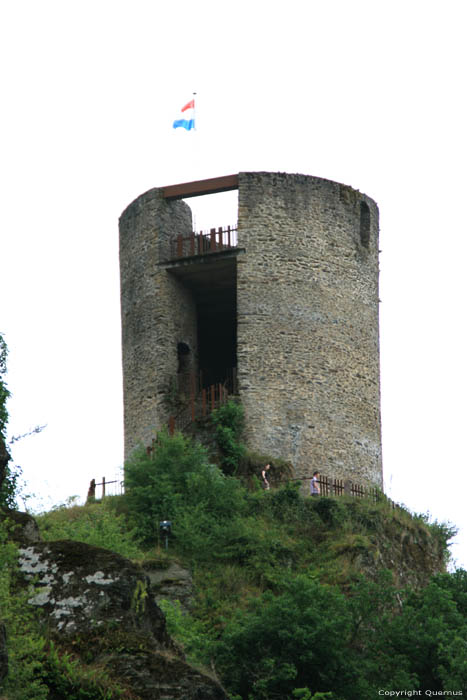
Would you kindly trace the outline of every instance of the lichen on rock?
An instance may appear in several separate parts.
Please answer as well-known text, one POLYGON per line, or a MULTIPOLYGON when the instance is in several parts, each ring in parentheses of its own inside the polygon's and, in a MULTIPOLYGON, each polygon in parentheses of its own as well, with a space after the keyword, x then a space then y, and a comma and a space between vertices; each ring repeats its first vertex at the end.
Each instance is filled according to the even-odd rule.
POLYGON ((228 700, 225 692, 215 680, 188 665, 181 650, 168 635, 164 615, 152 597, 149 578, 140 566, 111 551, 74 541, 37 542, 19 549, 19 567, 25 583, 30 589, 29 603, 39 610, 48 627, 51 638, 65 651, 71 651, 86 664, 96 664, 105 669, 132 693, 131 697, 145 699, 196 700, 228 700))

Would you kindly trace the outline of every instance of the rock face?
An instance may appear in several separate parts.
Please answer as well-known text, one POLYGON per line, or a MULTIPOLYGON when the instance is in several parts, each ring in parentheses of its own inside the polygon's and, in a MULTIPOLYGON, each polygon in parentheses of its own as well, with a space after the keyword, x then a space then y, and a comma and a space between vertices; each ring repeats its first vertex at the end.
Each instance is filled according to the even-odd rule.
POLYGON ((149 579, 141 569, 128 560, 110 551, 73 541, 34 542, 20 549, 20 568, 27 581, 35 582, 29 603, 40 608, 47 620, 51 636, 65 649, 70 648, 87 663, 99 664, 124 687, 143 700, 225 700, 227 696, 218 683, 188 665, 179 649, 167 634, 164 615, 155 602, 149 590, 149 579))
POLYGON ((33 517, 26 513, 4 508, 0 508, 0 522, 7 520, 11 527, 9 537, 19 545, 27 545, 41 541, 40 532, 36 522, 33 517))
POLYGON ((191 602, 193 595, 193 583, 190 571, 176 562, 170 562, 167 568, 151 566, 144 566, 145 573, 147 574, 150 582, 150 590, 154 597, 156 602, 162 599, 167 599, 180 602, 183 610, 190 610, 191 602))

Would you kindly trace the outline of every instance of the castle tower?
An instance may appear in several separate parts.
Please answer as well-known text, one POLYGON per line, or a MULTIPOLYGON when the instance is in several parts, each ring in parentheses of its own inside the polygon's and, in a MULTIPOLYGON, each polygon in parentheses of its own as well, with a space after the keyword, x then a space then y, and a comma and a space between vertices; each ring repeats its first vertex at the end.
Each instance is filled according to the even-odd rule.
POLYGON ((120 220, 120 247, 125 431, 126 457, 138 442, 149 443, 158 429, 167 422, 170 411, 168 401, 174 386, 183 386, 183 378, 200 372, 207 382, 223 382, 229 370, 236 368, 239 395, 246 417, 246 442, 251 449, 292 461, 297 477, 308 478, 316 468, 326 475, 382 486, 379 367, 378 280, 378 208, 370 198, 349 187, 320 178, 279 173, 248 173, 151 190, 137 198, 123 213, 120 220), (212 232, 207 237, 191 235, 191 210, 181 198, 221 191, 238 188, 238 231, 212 232))

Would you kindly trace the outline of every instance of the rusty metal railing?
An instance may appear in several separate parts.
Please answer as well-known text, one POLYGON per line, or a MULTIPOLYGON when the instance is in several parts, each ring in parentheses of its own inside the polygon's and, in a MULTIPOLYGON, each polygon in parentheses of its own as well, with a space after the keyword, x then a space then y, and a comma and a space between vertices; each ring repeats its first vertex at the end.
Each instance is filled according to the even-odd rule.
POLYGON ((198 395, 191 394, 188 405, 175 415, 169 416, 168 428, 170 436, 174 434, 175 430, 184 431, 198 419, 205 417, 214 410, 228 401, 229 393, 225 385, 221 383, 217 383, 205 388, 201 389, 198 395))
POLYGON ((237 247, 238 243, 238 231, 236 227, 227 227, 211 228, 209 232, 192 232, 187 235, 178 234, 170 243, 170 259, 176 259, 197 256, 229 250, 237 247))

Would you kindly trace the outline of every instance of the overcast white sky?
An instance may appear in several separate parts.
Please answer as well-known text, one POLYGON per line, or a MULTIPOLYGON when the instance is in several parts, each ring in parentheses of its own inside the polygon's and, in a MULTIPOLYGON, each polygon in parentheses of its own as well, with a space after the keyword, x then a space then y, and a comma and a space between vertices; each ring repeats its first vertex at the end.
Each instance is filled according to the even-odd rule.
MULTIPOLYGON (((370 195, 380 207, 383 456, 386 492, 412 509, 461 528, 453 553, 459 564, 467 568, 466 450, 464 445, 467 378, 465 363, 465 258, 467 254, 465 208, 467 145, 465 6, 464 0, 355 0, 159 2, 155 0, 3 0, 0 4, 1 151, 0 328, 9 346, 10 432, 14 436, 46 423, 46 429, 13 445, 14 460, 22 466, 34 508, 47 508, 75 494, 84 499, 90 479, 114 478, 122 464, 122 410, 118 252, 118 216, 133 199, 151 187, 249 170, 298 172, 336 180, 370 195), (196 90, 198 129, 196 135, 170 126, 196 90)), ((191 201, 200 228, 234 223, 236 214, 232 194, 211 196, 209 204, 191 201)))

